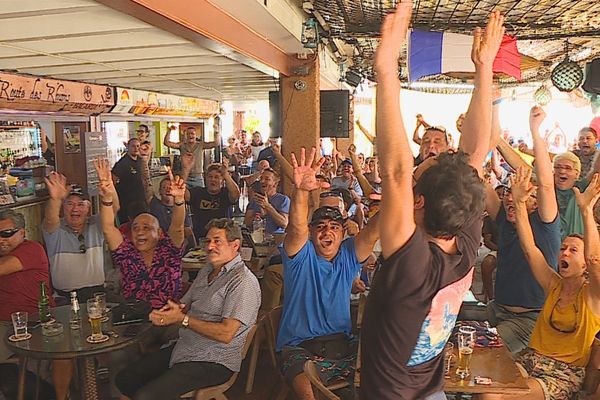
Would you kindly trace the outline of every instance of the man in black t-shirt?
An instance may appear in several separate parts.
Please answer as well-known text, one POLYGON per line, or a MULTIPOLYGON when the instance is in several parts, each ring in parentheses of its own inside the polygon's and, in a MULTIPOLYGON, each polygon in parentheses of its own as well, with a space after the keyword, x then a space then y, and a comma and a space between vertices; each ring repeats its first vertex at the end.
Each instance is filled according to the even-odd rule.
POLYGON ((114 166, 112 170, 113 179, 120 202, 120 209, 118 213, 118 218, 121 223, 127 222, 127 211, 130 204, 134 202, 141 202, 146 203, 146 196, 145 187, 143 181, 144 168, 146 167, 140 155, 140 140, 137 138, 132 138, 128 141, 127 148, 127 152, 114 166))
POLYGON ((400 111, 398 68, 399 53, 406 37, 412 11, 412 2, 404 0, 399 3, 395 14, 389 15, 382 26, 382 39, 376 55, 375 64, 378 79, 377 104, 378 147, 381 164, 382 189, 380 238, 384 261, 371 286, 361 332, 362 359, 361 372, 361 399, 366 400, 419 399, 434 400, 446 398, 443 392, 443 349, 452 332, 462 300, 470 287, 480 238, 485 195, 482 166, 488 151, 491 131, 492 64, 503 37, 502 16, 492 12, 483 41, 481 31, 476 31, 472 56, 475 66, 475 88, 470 106, 464 121, 461 142, 462 151, 453 154, 446 152, 428 162, 415 174, 416 182, 413 187, 413 168, 414 162, 400 111))
MULTIPOLYGON (((191 209, 194 234, 198 240, 205 237, 207 233, 206 228, 206 224, 211 220, 217 218, 231 218, 232 206, 239 200, 240 194, 240 190, 230 175, 225 164, 212 164, 207 169, 205 176, 206 187, 193 187, 189 189, 189 202, 191 209)), ((185 173, 185 164, 184 166, 184 175, 185 173)))

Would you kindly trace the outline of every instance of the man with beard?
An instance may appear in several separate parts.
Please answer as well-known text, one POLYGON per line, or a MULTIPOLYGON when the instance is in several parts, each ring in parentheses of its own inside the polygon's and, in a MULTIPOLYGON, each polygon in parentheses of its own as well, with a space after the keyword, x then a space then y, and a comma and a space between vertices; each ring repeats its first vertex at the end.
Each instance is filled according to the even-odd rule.
POLYGON ((302 149, 300 165, 292 153, 295 189, 290 210, 290 220, 281 251, 284 269, 284 306, 277 339, 276 350, 280 353, 281 369, 286 380, 293 388, 298 398, 304 400, 314 398, 309 380, 302 371, 306 360, 315 360, 325 381, 335 378, 351 378, 357 351, 357 342, 351 339, 350 301, 352 284, 361 268, 361 264, 369 257, 378 238, 379 225, 377 215, 357 236, 344 239, 344 219, 338 208, 325 206, 315 210, 308 225, 309 201, 310 191, 320 188, 316 176, 324 159, 315 162, 316 149, 312 148, 310 156, 306 159, 305 149, 302 149))
POLYGON ((594 159, 596 152, 596 145, 598 144, 598 140, 596 132, 592 127, 583 127, 578 134, 578 150, 573 151, 579 158, 581 162, 581 175, 589 181, 593 173, 592 168, 594 159))
MULTIPOLYGON (((42 228, 43 236, 50 264, 52 284, 56 293, 62 298, 59 302, 68 304, 71 291, 76 291, 79 300, 82 305, 96 292, 104 291, 105 276, 104 271, 104 237, 96 217, 90 216, 90 202, 87 196, 83 191, 67 187, 66 176, 53 172, 45 180, 49 193, 50 198, 47 203, 42 228), (63 219, 59 218, 62 207, 63 219)), ((118 196, 112 205, 115 211, 119 209, 118 196)))
MULTIPOLYGON (((496 327, 501 338, 514 356, 526 347, 545 298, 543 290, 533 275, 518 239, 515 223, 516 219, 515 204, 509 187, 500 201, 494 190, 488 185, 486 196, 486 207, 490 216, 495 219, 498 230, 497 273, 495 287, 495 301, 488 303, 489 322, 496 327)), ((556 268, 560 245, 560 228, 561 224, 558 212, 553 181, 558 183, 556 163, 553 176, 551 161, 539 129, 545 117, 544 111, 536 106, 530 111, 530 127, 533 139, 535 158, 535 168, 538 189, 527 201, 527 209, 536 244, 546 260, 547 264, 556 268)))

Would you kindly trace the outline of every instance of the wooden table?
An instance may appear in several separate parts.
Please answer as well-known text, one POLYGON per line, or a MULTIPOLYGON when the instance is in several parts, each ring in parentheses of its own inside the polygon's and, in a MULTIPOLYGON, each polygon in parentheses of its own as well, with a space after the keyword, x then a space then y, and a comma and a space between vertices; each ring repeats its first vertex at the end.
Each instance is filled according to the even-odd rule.
POLYGON ((471 394, 480 393, 518 395, 526 394, 530 392, 525 378, 521 373, 512 358, 510 353, 507 348, 505 346, 496 348, 475 348, 470 365, 471 373, 469 377, 463 381, 456 375, 457 353, 456 348, 451 365, 449 374, 445 379, 444 391, 449 392, 469 393, 471 394), (475 376, 491 378, 493 382, 491 385, 477 385, 473 382, 475 376))
MULTIPOLYGON (((119 350, 138 343, 151 328, 151 322, 138 323, 137 334, 129 337, 124 335, 127 325, 109 327, 103 323, 103 333, 114 332, 106 342, 94 344, 87 343, 85 338, 91 334, 91 329, 86 310, 81 309, 82 323, 81 329, 71 330, 69 325, 70 313, 70 306, 62 306, 51 309, 53 317, 63 325, 63 333, 56 336, 43 336, 41 325, 29 330, 32 335, 30 339, 18 342, 10 342, 7 337, 13 333, 11 329, 4 340, 8 348, 19 356, 18 400, 24 400, 25 372, 28 359, 48 360, 61 359, 76 359, 78 364, 80 379, 81 398, 87 400, 99 400, 101 395, 98 391, 96 379, 96 369, 94 356, 119 350)), ((32 318, 38 318, 35 314, 32 318)))

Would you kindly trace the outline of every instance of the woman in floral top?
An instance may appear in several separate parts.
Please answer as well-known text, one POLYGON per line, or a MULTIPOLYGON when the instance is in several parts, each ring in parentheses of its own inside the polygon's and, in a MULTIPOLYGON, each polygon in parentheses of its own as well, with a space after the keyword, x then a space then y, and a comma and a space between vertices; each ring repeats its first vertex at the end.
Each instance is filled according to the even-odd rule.
POLYGON ((182 282, 182 258, 184 238, 184 223, 185 209, 184 205, 185 183, 179 176, 173 177, 169 170, 170 183, 169 192, 174 198, 174 204, 171 224, 166 235, 161 232, 158 220, 152 214, 142 213, 133 220, 131 228, 133 239, 124 238, 114 224, 114 213, 111 206, 116 193, 111 177, 108 160, 98 160, 94 162, 99 179, 98 187, 101 201, 100 214, 103 232, 115 263, 121 269, 123 294, 126 299, 136 299, 148 302, 154 308, 161 308, 170 299, 178 300, 181 296, 182 282))

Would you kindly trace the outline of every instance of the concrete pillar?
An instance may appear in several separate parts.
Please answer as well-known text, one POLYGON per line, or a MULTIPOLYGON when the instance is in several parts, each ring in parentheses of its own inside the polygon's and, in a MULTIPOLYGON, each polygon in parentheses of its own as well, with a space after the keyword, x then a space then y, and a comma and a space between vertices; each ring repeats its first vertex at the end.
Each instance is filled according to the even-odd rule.
MULTIPOLYGON (((292 151, 299 156, 302 147, 306 147, 308 152, 313 145, 319 152, 320 126, 320 81, 319 60, 316 56, 312 62, 308 61, 301 69, 295 70, 296 74, 289 76, 281 76, 280 81, 280 102, 282 133, 282 152, 286 159, 291 160, 292 151)), ((283 176, 284 193, 289 196, 292 191, 292 182, 283 176)))

